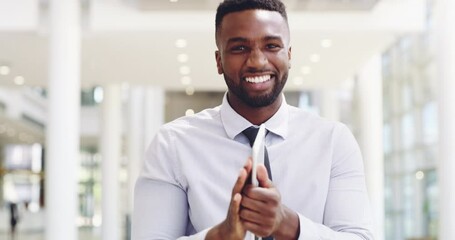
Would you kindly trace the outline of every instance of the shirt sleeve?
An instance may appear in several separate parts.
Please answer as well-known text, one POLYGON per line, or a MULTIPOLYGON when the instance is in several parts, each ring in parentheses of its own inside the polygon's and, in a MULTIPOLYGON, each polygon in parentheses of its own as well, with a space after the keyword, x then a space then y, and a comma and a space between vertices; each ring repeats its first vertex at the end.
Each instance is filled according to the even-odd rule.
POLYGON ((325 208, 323 224, 315 223, 299 213, 300 229, 300 234, 299 239, 304 240, 308 239, 339 240, 373 240, 371 211, 365 181, 364 170, 361 153, 357 143, 348 128, 343 125, 335 126, 332 145, 333 153, 330 181, 325 208))
POLYGON ((180 175, 175 153, 173 147, 173 139, 171 134, 167 131, 161 130, 155 137, 146 153, 144 164, 141 175, 137 181, 135 186, 134 201, 134 208, 132 216, 132 240, 173 239, 204 239, 209 229, 202 231, 191 236, 186 236, 190 231, 194 232, 189 221, 187 196, 185 191, 186 187, 182 177, 180 175))

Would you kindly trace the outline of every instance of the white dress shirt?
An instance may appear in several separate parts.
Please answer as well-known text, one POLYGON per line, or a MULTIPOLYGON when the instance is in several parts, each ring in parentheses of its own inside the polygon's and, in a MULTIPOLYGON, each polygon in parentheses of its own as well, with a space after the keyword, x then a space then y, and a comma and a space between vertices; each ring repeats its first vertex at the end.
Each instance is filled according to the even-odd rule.
MULTIPOLYGON (((146 152, 143 170, 136 184, 134 208, 132 222, 132 240, 167 239, 204 239, 208 230, 223 221, 226 217, 233 186, 241 169, 251 153, 251 148, 242 131, 253 125, 234 111, 229 104, 225 95, 222 105, 212 109, 208 109, 189 117, 183 117, 163 126, 157 134, 146 152)), ((300 239, 331 239, 335 240, 360 239, 372 239, 372 222, 365 182, 362 158, 357 143, 347 127, 341 124, 323 119, 303 110, 290 106, 284 101, 276 114, 265 123, 267 131, 266 142, 274 184, 280 192, 283 204, 298 213, 300 224, 300 239)))

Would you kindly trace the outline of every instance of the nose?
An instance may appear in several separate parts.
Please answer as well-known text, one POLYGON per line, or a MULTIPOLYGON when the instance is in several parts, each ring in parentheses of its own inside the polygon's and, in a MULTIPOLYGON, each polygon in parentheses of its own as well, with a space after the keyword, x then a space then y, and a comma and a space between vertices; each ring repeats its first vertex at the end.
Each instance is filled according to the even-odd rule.
POLYGON ((268 60, 266 55, 259 49, 255 48, 256 49, 251 50, 246 63, 247 67, 253 69, 261 69, 267 64, 268 60))

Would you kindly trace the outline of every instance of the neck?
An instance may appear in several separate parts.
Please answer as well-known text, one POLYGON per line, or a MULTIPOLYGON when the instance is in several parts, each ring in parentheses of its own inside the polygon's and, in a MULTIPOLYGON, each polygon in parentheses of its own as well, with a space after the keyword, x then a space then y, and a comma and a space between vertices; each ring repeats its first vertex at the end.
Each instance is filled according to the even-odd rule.
POLYGON ((271 104, 267 106, 261 107, 252 107, 246 104, 235 96, 234 94, 228 92, 227 98, 230 105, 237 113, 246 119, 253 124, 258 126, 265 122, 273 116, 279 109, 283 100, 283 96, 280 94, 275 101, 271 104))

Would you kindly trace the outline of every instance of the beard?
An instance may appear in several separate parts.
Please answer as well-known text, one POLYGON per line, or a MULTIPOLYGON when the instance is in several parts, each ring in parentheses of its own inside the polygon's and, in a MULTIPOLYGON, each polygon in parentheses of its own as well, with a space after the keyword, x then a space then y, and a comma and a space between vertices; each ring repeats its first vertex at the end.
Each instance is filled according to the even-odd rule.
POLYGON ((246 89, 242 87, 242 80, 237 84, 228 76, 224 73, 224 78, 230 92, 231 92, 244 103, 250 107, 254 108, 265 107, 270 105, 275 102, 275 101, 281 93, 284 87, 289 73, 285 73, 281 79, 272 79, 274 82, 272 89, 268 92, 261 95, 256 96, 252 96, 248 93, 246 89))

